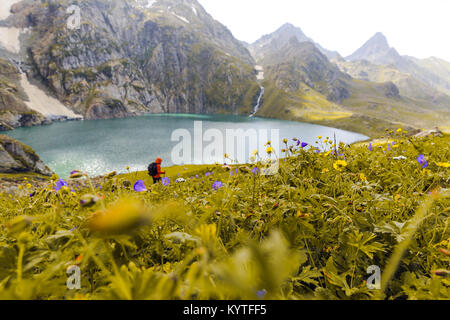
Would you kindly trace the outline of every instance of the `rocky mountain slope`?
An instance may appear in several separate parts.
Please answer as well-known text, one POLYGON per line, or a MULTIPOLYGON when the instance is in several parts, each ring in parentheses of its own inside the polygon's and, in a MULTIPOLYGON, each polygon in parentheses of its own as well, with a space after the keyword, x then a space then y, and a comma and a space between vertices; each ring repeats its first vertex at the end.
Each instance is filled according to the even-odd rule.
POLYGON ((0 7, 0 35, 0 55, 5 71, 0 84, 0 128, 7 129, 15 126, 41 124, 58 117, 96 119, 116 118, 151 113, 227 113, 263 116, 317 122, 370 134, 382 127, 398 126, 433 126, 449 118, 449 96, 445 93, 450 75, 450 66, 439 60, 421 60, 399 55, 382 34, 377 34, 346 60, 337 53, 325 49, 306 36, 300 28, 287 24, 252 44, 246 44, 235 39, 229 30, 210 16, 196 0, 45 0, 7 0, 0 7), (74 4, 80 11, 80 25, 73 26, 73 13, 66 10, 74 4))
POLYGON ((398 87, 400 95, 406 97, 421 101, 422 104, 431 104, 444 110, 449 108, 450 104, 450 96, 419 80, 410 74, 402 72, 392 65, 381 65, 370 62, 366 60, 346 61, 343 59, 336 59, 331 61, 338 66, 342 72, 344 72, 352 76, 353 78, 378 83, 392 82, 398 87))
POLYGON ((30 30, 30 36, 20 44, 28 54, 27 61, 33 78, 40 79, 58 99, 78 114, 90 119, 122 117, 150 112, 223 113, 249 112, 258 94, 253 58, 242 44, 232 36, 231 32, 212 18, 196 0, 165 0, 151 1, 119 0, 107 1, 103 0, 81 1, 75 3, 80 7, 81 24, 78 29, 67 28, 67 21, 70 16, 66 11, 73 1, 55 0, 42 2, 27 0, 12 5, 12 15, 3 23, 11 27, 30 30))
POLYGON ((0 58, 0 131, 10 130, 15 127, 37 125, 48 123, 48 120, 41 114, 33 110, 27 106, 26 101, 28 98, 20 83, 21 79, 21 75, 16 67, 6 60, 0 58))
MULTIPOLYGON (((299 41, 297 36, 293 36, 289 28, 281 28, 273 34, 265 37, 272 40, 260 46, 261 40, 251 46, 256 62, 264 67, 265 77, 263 85, 266 89, 263 103, 256 115, 301 120, 320 123, 371 134, 383 128, 401 125, 405 127, 425 127, 438 123, 448 122, 450 115, 447 96, 423 83, 408 76, 401 77, 402 73, 396 69, 397 78, 391 77, 383 81, 376 80, 373 71, 369 74, 362 73, 370 68, 359 69, 356 77, 353 66, 356 62, 347 62, 339 56, 331 62, 313 42, 299 41), (410 87, 416 85, 416 92, 410 87), (289 42, 284 40, 291 35, 289 42)), ((377 36, 377 45, 364 47, 359 53, 369 56, 375 56, 376 51, 370 48, 383 48, 383 52, 394 60, 396 56, 381 36, 377 36)), ((362 65, 379 66, 372 63, 356 61, 362 65)))
POLYGON ((314 43, 317 48, 325 55, 329 58, 332 59, 340 57, 339 53, 335 51, 331 51, 324 48, 319 44, 314 42, 312 39, 305 35, 301 28, 295 26, 289 23, 286 23, 273 33, 264 36, 252 44, 249 44, 248 47, 253 57, 258 60, 262 58, 261 54, 265 52, 269 51, 273 48, 279 48, 283 47, 288 44, 290 40, 294 37, 300 42, 309 42, 314 43))
POLYGON ((408 74, 427 85, 446 94, 450 94, 450 63, 436 58, 423 59, 423 60, 407 56, 401 56, 395 48, 390 47, 386 38, 383 34, 377 33, 370 39, 359 49, 354 53, 345 59, 350 62, 365 60, 378 65, 393 67, 403 73, 408 74))

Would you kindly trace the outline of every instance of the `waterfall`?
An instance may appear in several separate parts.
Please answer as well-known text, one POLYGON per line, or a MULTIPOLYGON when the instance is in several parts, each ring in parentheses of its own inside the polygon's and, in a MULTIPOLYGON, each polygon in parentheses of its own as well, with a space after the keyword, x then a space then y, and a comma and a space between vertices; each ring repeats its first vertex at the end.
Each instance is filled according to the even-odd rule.
POLYGON ((260 87, 260 94, 257 101, 257 104, 255 105, 253 113, 249 116, 252 117, 258 112, 258 111, 261 105, 261 102, 265 92, 265 88, 261 86, 260 87))
POLYGON ((17 68, 21 75, 22 74, 24 73, 22 66, 22 61, 17 61, 13 59, 12 60, 10 57, 9 62, 12 64, 17 68))

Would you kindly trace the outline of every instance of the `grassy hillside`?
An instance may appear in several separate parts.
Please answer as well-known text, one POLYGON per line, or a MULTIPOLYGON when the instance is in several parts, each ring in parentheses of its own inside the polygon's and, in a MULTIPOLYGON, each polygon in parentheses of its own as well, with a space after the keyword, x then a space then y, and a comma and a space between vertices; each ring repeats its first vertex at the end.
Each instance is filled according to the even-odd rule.
POLYGON ((0 194, 0 298, 5 299, 384 299, 450 299, 450 283, 447 278, 450 258, 449 201, 450 136, 431 137, 420 140, 404 137, 400 131, 387 135, 390 144, 363 144, 335 147, 324 137, 318 137, 317 144, 328 145, 328 152, 317 153, 314 148, 301 148, 296 140, 286 140, 287 159, 281 163, 278 175, 261 176, 262 163, 228 170, 219 166, 168 168, 169 181, 152 186, 144 173, 131 173, 119 176, 112 174, 93 180, 75 171, 66 187, 53 176, 53 181, 37 189, 24 180, 22 189, 27 191, 26 196, 0 194), (367 288, 368 266, 378 266, 382 272, 381 291, 367 288), (81 273, 81 286, 79 290, 67 290, 67 271, 70 266, 79 266, 81 273), (145 189, 133 187, 138 179, 144 179, 145 189))

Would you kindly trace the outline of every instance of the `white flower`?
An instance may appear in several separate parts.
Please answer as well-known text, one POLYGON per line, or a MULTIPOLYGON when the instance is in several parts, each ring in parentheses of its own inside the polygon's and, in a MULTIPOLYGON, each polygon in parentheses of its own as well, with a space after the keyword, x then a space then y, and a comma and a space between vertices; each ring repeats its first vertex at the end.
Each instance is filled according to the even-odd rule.
POLYGON ((403 156, 397 156, 399 157, 395 157, 392 159, 397 160, 407 160, 407 158, 403 156))

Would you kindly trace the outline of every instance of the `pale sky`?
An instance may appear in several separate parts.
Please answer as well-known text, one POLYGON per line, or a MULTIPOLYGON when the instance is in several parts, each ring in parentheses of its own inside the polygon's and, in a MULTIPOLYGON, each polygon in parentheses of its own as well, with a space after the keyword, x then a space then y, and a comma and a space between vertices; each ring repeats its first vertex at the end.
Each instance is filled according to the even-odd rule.
POLYGON ((283 24, 289 22, 301 28, 306 35, 330 50, 337 50, 341 55, 346 56, 352 53, 377 32, 381 32, 385 34, 391 46, 396 48, 400 54, 424 58, 435 56, 450 61, 450 0, 198 0, 211 15, 230 29, 237 39, 249 42, 253 42, 265 34, 273 32, 283 24))

